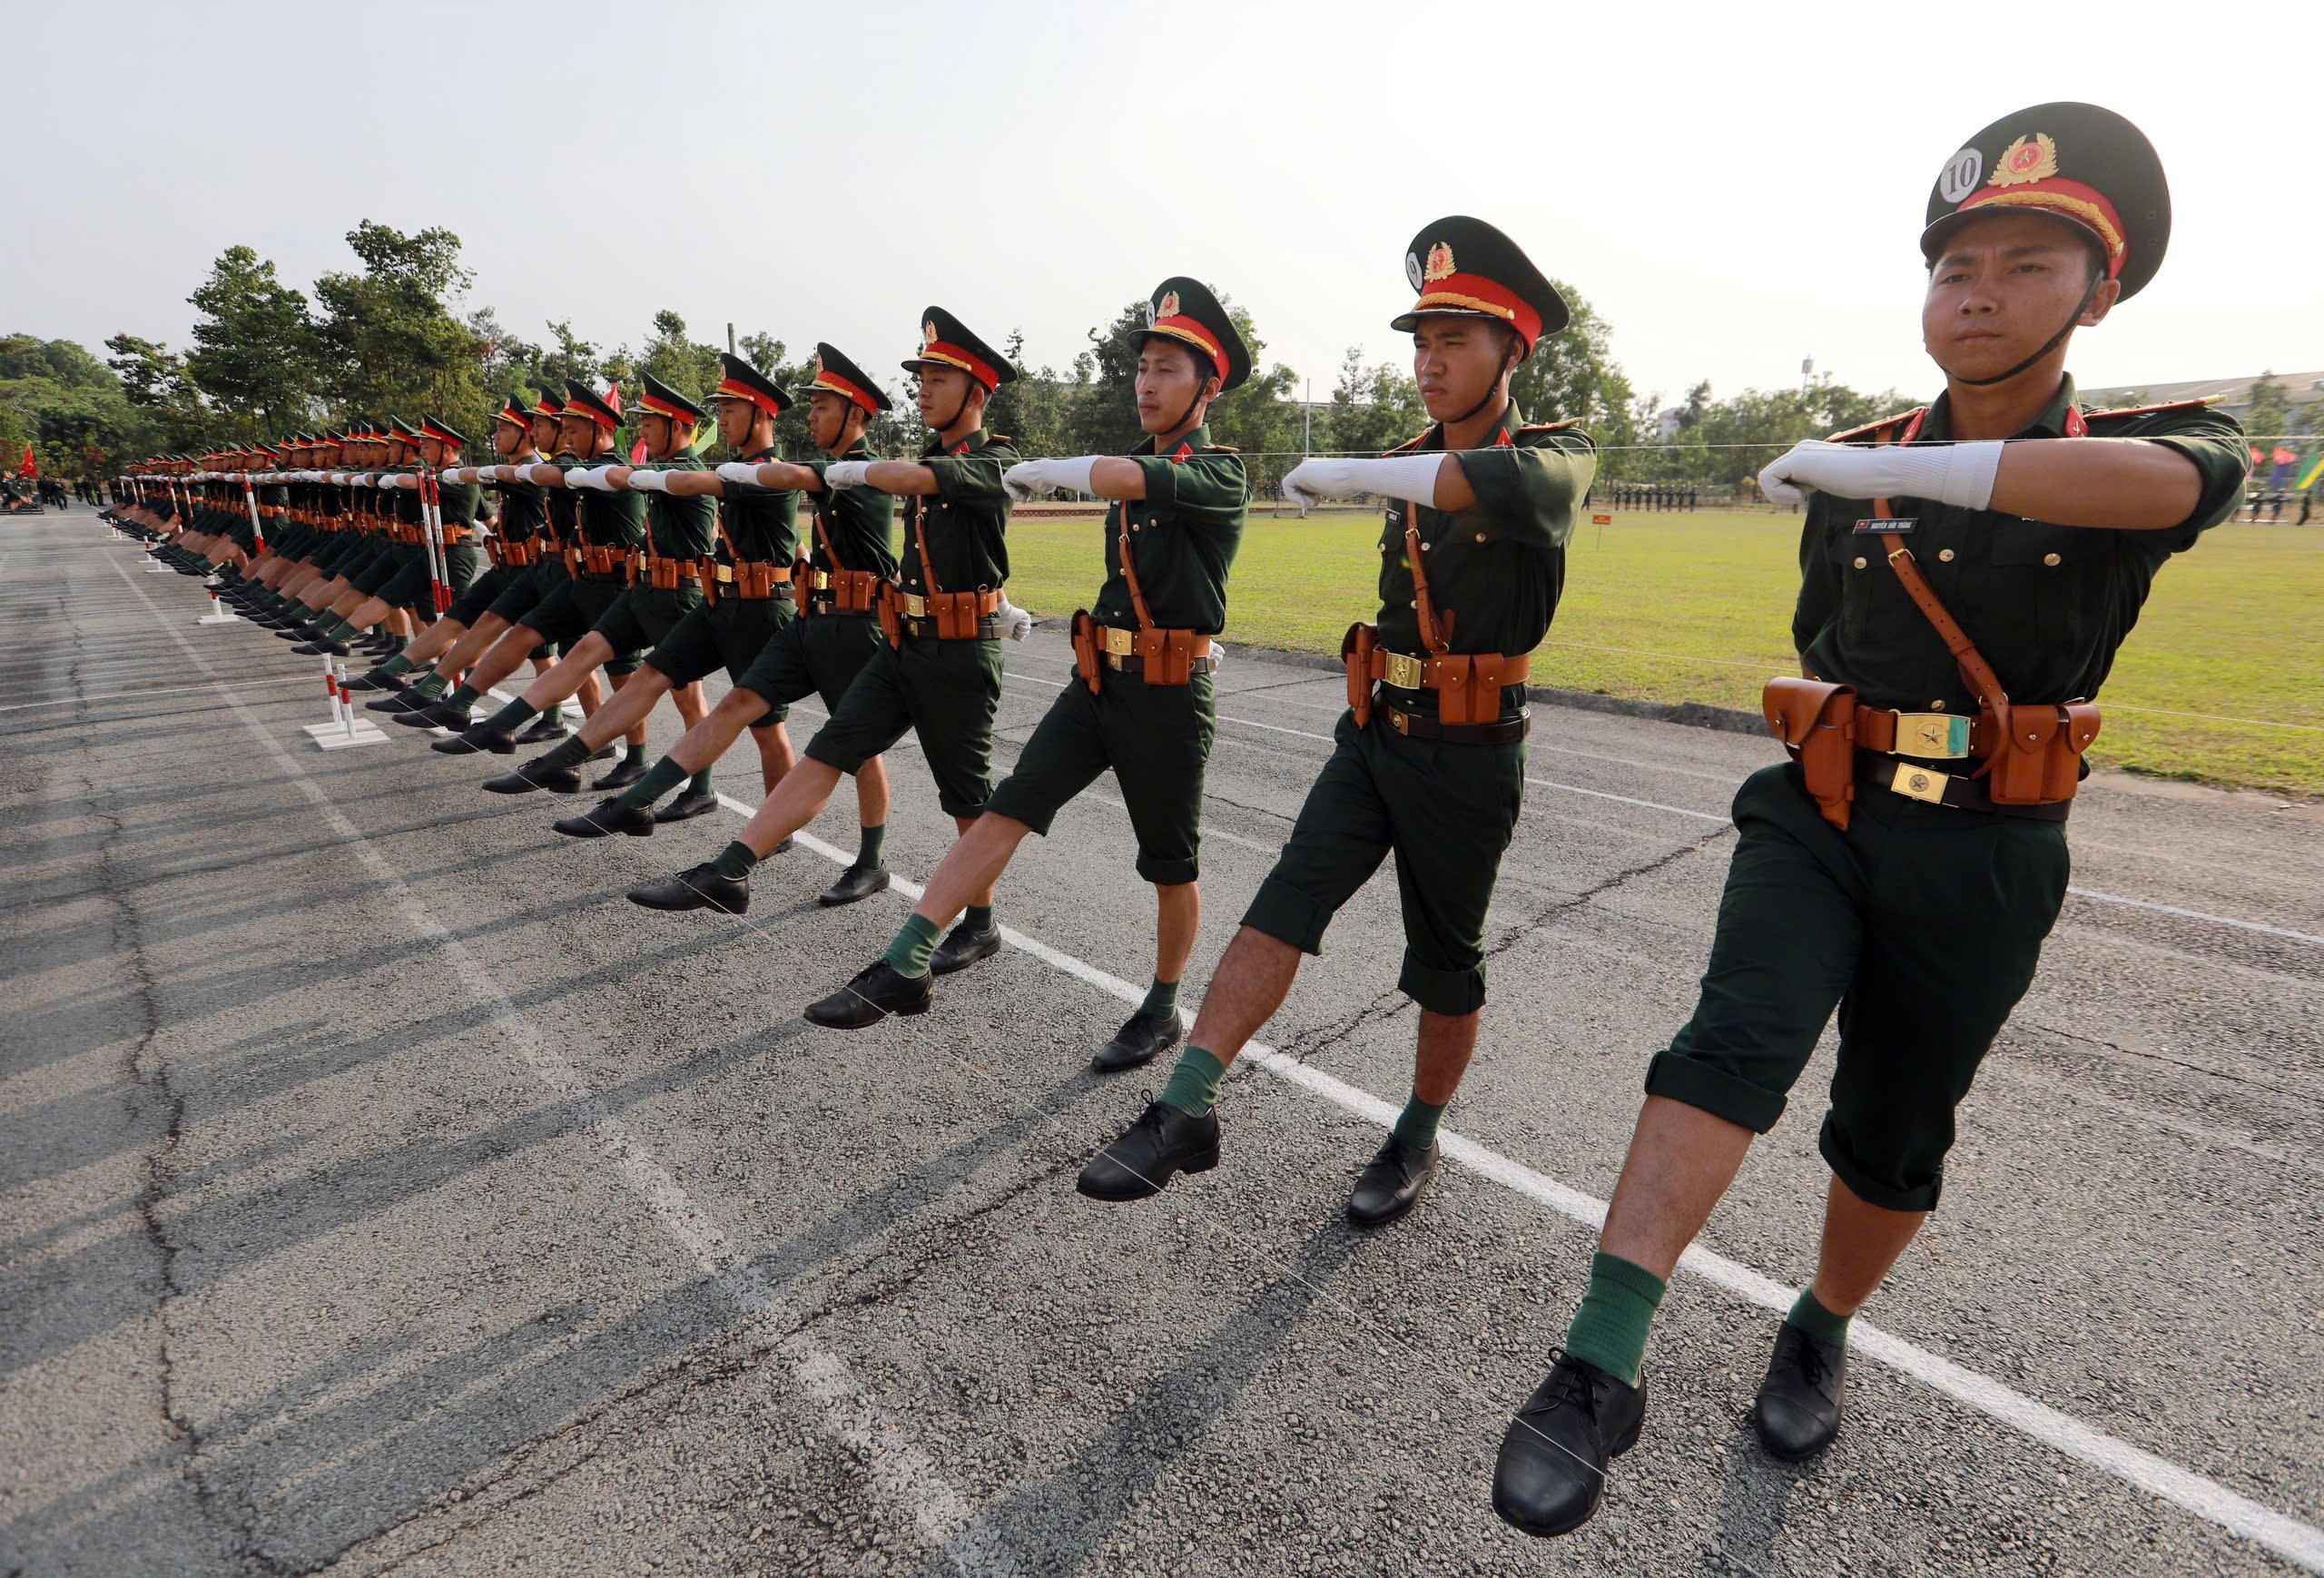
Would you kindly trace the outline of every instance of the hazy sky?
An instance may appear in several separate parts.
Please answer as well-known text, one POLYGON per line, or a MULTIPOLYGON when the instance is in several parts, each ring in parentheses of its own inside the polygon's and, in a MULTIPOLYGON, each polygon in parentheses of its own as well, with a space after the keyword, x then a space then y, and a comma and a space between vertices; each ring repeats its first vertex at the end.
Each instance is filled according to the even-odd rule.
POLYGON ((1925 393, 1932 374, 1917 342, 1919 216, 1937 166, 1986 121, 2035 101, 2089 98, 2125 113, 2154 138, 2171 174, 2177 227, 2159 281, 2076 348, 2073 370, 2090 386, 2324 367, 2324 203, 2316 198, 2324 5, 2200 12, 2042 7, 1375 5, 721 4, 391 5, 358 27, 336 5, 0 4, 8 136, 0 166, 0 328, 98 344, 122 329, 182 345, 193 314, 183 300, 224 246, 249 243, 298 286, 353 261, 342 238, 360 219, 456 231, 477 278, 469 298, 533 340, 557 317, 599 345, 642 342, 656 308, 675 308, 701 340, 763 329, 798 347, 827 338, 895 382, 925 302, 940 301, 995 342, 1021 327, 1032 364, 1067 365, 1095 325, 1170 272, 1205 277, 1252 309, 1266 350, 1325 391, 1349 344, 1374 361, 1408 354, 1386 321, 1410 300, 1401 261, 1413 232, 1444 212, 1488 217, 1597 305, 1640 393, 1793 383, 1804 356, 1848 384, 1925 393))

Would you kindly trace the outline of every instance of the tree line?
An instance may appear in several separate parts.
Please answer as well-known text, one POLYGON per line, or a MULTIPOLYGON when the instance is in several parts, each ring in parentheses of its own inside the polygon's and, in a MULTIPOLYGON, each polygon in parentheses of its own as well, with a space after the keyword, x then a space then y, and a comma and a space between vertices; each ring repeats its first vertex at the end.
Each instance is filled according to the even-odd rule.
MULTIPOLYGON (((409 233, 367 220, 345 236, 353 259, 300 291, 249 246, 228 247, 187 299, 197 313, 189 344, 179 350, 124 332, 107 339, 103 361, 73 342, 0 335, 0 453, 12 464, 30 441, 49 476, 89 477, 153 452, 198 450, 351 419, 439 415, 480 441, 503 398, 561 387, 564 380, 619 380, 634 393, 642 370, 698 399, 717 383, 719 347, 697 339, 676 311, 658 311, 637 343, 602 347, 576 337, 567 321, 545 321, 537 339, 503 322, 493 308, 465 306, 475 282, 456 234, 438 227, 409 233)), ((1711 494, 1732 491, 1796 440, 1867 422, 1907 404, 1892 391, 1869 396, 1828 380, 1718 399, 1699 383, 1668 425, 1637 393, 1611 353, 1611 327, 1575 289, 1558 283, 1573 313, 1567 331, 1546 339, 1515 378, 1514 399, 1531 421, 1577 420, 1606 450, 1600 474, 1610 480, 1690 483, 1711 494)), ((1212 437, 1257 459, 1310 452, 1378 453, 1422 431, 1427 420, 1408 368, 1367 363, 1351 348, 1326 398, 1310 402, 1294 370, 1265 359, 1265 342, 1246 308, 1228 302, 1255 362, 1252 379, 1213 407, 1212 437)), ((1143 298, 1087 332, 1087 344, 1064 369, 1026 366, 1021 331, 1003 350, 1025 376, 993 399, 988 421, 1029 455, 1121 452, 1138 441, 1132 393, 1143 298)), ((812 351, 757 330, 736 338, 735 351, 780 383, 803 385, 812 351)), ((881 453, 910 453, 921 440, 904 376, 887 380, 898 410, 870 435, 881 453)), ((790 454, 809 448, 803 409, 787 417, 778 436, 790 454)), ((1253 464, 1254 488, 1270 488, 1287 461, 1253 464)), ((878 367, 869 347, 850 350, 878 367)))

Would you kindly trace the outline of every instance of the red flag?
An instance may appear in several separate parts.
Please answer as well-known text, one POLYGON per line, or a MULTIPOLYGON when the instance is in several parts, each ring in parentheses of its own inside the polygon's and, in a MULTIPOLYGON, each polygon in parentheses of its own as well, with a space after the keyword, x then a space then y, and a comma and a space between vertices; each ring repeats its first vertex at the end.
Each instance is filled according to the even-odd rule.
POLYGON ((647 459, 647 446, 642 436, 631 447, 631 462, 633 467, 644 465, 647 459))
POLYGON ((18 472, 21 478, 36 478, 38 475, 37 464, 32 444, 28 441, 18 472))
POLYGON ((2260 450, 2255 446, 2248 446, 2249 454, 2251 462, 2255 467, 2265 463, 2265 458, 2260 450))
POLYGON ((2274 464, 2280 465, 2289 464, 2297 459, 2296 454, 2290 449, 2279 446, 2271 453, 2270 459, 2274 464))

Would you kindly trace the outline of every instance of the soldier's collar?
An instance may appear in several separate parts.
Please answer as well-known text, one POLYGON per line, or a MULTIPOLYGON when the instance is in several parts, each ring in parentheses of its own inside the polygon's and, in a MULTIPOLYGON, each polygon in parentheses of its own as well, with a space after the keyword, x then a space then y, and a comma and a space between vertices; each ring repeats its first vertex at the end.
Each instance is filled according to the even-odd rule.
MULTIPOLYGON (((2076 388, 2071 373, 2062 376, 2060 387, 2052 402, 2025 428, 2013 438, 2060 438, 2067 436, 2070 414, 2075 410, 2076 388)), ((1950 439, 1950 394, 1941 392, 1930 406, 1916 438, 1923 441, 1950 439)))
POLYGON ((987 429, 980 427, 964 439, 947 445, 939 434, 931 431, 922 453, 923 458, 973 453, 986 447, 989 436, 987 429))
POLYGON ((777 447, 772 443, 761 449, 743 454, 739 458, 743 463, 773 461, 777 457, 777 447))
MULTIPOLYGON (((1497 424, 1483 436, 1483 448, 1513 446, 1516 434, 1526 425, 1524 416, 1512 399, 1505 408, 1497 424)), ((1421 452, 1442 451, 1445 443, 1445 426, 1440 422, 1433 422, 1413 449, 1421 452)))
POLYGON ((840 459, 875 458, 866 437, 860 436, 843 452, 840 459))
MULTIPOLYGON (((1175 454, 1184 449, 1197 451, 1209 448, 1211 440, 1206 421, 1190 429, 1171 443, 1167 452, 1175 454)), ((1157 436, 1147 435, 1134 454, 1150 456, 1163 453, 1157 436)))

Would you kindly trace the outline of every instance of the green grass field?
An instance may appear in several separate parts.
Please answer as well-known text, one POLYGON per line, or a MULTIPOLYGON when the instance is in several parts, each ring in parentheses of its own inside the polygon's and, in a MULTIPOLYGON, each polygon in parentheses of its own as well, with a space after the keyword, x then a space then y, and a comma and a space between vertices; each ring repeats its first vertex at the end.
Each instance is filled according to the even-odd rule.
MULTIPOLYGON (((2140 772, 2308 795, 2324 795, 2324 530, 2226 525, 2165 567, 2102 695, 2108 719, 2093 759, 2140 772), (2173 715, 2197 713, 2301 725, 2295 728, 2173 715)), ((1535 677, 1554 686, 1660 701, 1699 701, 1758 711, 1760 684, 1770 673, 1796 671, 1787 629, 1797 583, 1797 518, 1773 514, 1619 514, 1603 528, 1583 522, 1571 547, 1567 591, 1535 677)), ((1379 516, 1272 517, 1255 513, 1235 571, 1229 644, 1335 654, 1346 625, 1374 613, 1379 516)), ((1103 563, 1095 518, 1020 516, 1011 522, 1012 600, 1043 614, 1068 614, 1094 597, 1103 563)))

